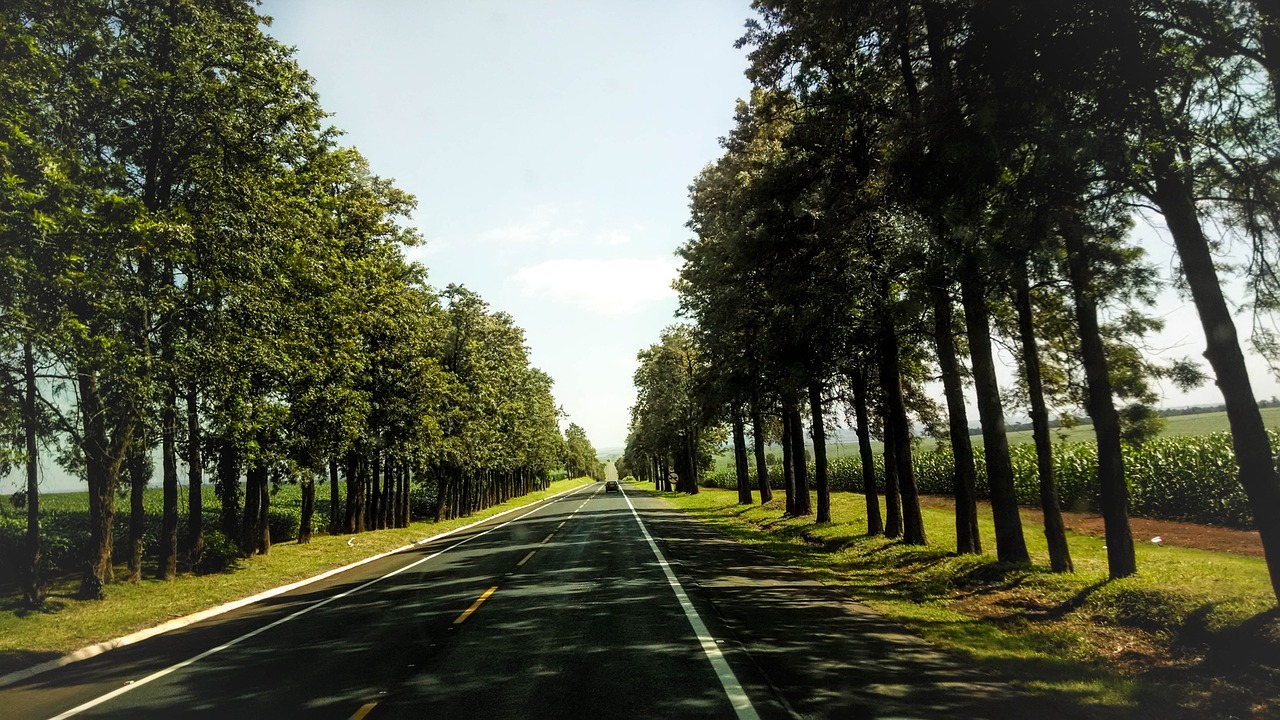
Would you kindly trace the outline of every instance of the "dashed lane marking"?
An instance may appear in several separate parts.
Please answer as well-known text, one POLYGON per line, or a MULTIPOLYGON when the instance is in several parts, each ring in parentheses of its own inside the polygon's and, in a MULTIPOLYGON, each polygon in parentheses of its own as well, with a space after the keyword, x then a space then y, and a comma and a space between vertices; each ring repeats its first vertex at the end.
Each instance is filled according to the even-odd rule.
POLYGON ((487 590, 468 608, 457 618, 453 622, 454 625, 460 624, 466 620, 479 608, 481 604, 497 590, 497 586, 493 586, 487 590))

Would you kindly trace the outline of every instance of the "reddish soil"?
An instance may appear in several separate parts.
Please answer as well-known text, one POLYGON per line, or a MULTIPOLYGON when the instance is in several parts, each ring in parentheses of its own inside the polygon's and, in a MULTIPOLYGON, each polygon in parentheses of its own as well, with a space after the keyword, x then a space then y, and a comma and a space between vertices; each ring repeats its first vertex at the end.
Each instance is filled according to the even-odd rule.
MULTIPOLYGON (((1164 545, 1193 548, 1262 557, 1263 551, 1258 532, 1183 522, 1136 517, 1130 517, 1130 526, 1136 543, 1148 542, 1159 536, 1164 545)), ((1103 517, 1095 513, 1062 512, 1067 530, 1099 537, 1104 535, 1103 517)), ((921 495, 921 504, 933 507, 954 509, 954 499, 947 496, 921 495)), ((1040 510, 1032 508, 1021 508, 1024 522, 1039 524, 1042 520, 1040 510)), ((980 500, 979 505, 985 512, 990 512, 990 504, 980 500)))

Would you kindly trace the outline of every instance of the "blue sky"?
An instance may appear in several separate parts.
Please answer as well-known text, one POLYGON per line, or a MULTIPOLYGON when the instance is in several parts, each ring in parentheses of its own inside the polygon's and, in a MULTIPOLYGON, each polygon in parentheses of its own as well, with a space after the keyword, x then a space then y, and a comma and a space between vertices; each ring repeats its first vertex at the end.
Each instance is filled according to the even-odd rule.
MULTIPOLYGON (((670 283, 677 270, 673 250, 687 238, 687 187, 700 169, 720 155, 717 139, 731 129, 734 100, 749 93, 744 52, 733 48, 751 11, 747 0, 585 2, 268 0, 261 8, 275 19, 270 33, 296 48, 300 63, 315 76, 322 104, 378 172, 420 199, 414 222, 428 242, 409 254, 427 264, 433 284, 463 283, 525 327, 532 361, 554 377, 556 399, 600 449, 624 443, 637 351, 655 341, 677 306, 670 283)), ((1154 313, 1167 319, 1166 331, 1146 341, 1149 354, 1199 357, 1204 341, 1193 307, 1168 289, 1154 313)), ((1168 277, 1173 269, 1171 245, 1158 229, 1140 222, 1136 235, 1168 277)), ((1222 400, 1211 382, 1187 395, 1165 386, 1163 405, 1219 404, 1222 400)), ((1251 355, 1251 377, 1260 398, 1280 393, 1263 360, 1251 355)), ((1250 319, 1240 315, 1239 330, 1247 335, 1250 319)))
POLYGON ((275 19, 269 33, 297 49, 299 63, 315 77, 322 104, 350 143, 369 158, 372 168, 419 198, 415 222, 427 243, 409 254, 428 266, 432 284, 465 283, 526 330, 533 363, 554 377, 556 399, 599 449, 624 443, 636 352, 655 341, 677 306, 670 284, 678 267, 673 251, 687 236, 687 188, 701 168, 719 156, 718 138, 730 131, 735 100, 748 94, 745 53, 733 47, 751 13, 748 0, 597 2, 268 0, 261 10, 275 19))

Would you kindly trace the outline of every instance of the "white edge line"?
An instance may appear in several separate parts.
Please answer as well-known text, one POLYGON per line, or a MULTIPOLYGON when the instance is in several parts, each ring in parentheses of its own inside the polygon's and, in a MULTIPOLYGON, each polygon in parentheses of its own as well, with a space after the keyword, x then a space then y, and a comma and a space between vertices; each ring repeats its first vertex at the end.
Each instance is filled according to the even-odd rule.
POLYGON ((58 658, 0 676, 0 689, 48 671, 91 658, 111 650, 133 644, 164 633, 170 632, 325 579, 386 557, 409 550, 471 528, 525 508, 550 501, 586 487, 582 485, 533 502, 503 511, 466 525, 422 539, 401 547, 362 559, 308 578, 185 616, 117 638, 81 648, 58 658))
POLYGON ((655 556, 678 600, 704 652, 712 666, 739 720, 759 720, 759 716, 706 626, 693 606, 681 584, 644 524, 629 497, 619 483, 619 488, 644 537, 655 556))

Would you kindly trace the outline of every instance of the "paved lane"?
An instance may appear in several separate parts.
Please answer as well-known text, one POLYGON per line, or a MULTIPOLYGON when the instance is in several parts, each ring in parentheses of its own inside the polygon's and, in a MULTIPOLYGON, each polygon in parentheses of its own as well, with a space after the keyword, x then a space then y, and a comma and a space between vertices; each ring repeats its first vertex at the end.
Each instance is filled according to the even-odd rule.
MULTIPOLYGON (((596 484, 542 505, 518 519, 493 522, 238 613, 33 678, 22 685, 0 691, 8 717, 51 717, 120 688, 125 693, 77 713, 77 717, 121 718, 186 716, 233 717, 441 717, 735 717, 734 709, 625 499, 596 484), (140 679, 230 641, 232 645, 143 684, 140 679), (398 568, 396 575, 366 584, 398 568)), ((744 681, 766 715, 782 713, 763 682, 748 676, 744 681)), ((730 661, 751 669, 730 647, 730 661)))

